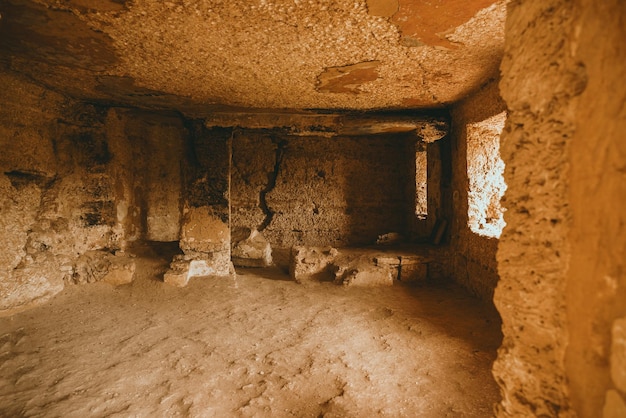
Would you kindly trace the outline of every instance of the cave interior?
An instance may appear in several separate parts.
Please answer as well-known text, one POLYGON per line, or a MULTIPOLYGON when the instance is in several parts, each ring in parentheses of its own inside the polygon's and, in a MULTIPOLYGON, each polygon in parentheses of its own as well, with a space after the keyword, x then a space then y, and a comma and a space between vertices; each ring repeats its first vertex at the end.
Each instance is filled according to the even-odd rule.
MULTIPOLYGON (((261 0, 248 2, 116 0, 4 0, 0 6, 0 224, 4 243, 0 258, 0 321, 41 311, 71 289, 106 284, 116 290, 136 285, 146 250, 163 261, 151 281, 171 292, 186 292, 199 282, 268 272, 305 289, 330 285, 356 292, 390 287, 460 286, 485 309, 494 309, 495 344, 483 368, 499 394, 489 398, 496 416, 626 417, 626 146, 626 45, 626 9, 622 0, 595 3, 589 0, 412 1, 408 0, 261 0)), ((339 409, 337 397, 312 411, 317 416, 355 416, 382 411, 339 409)), ((4 356, 13 360, 18 329, 2 321, 4 356)), ((247 405, 241 416, 277 416, 275 410, 247 405)), ((3 388, 0 397, 4 403, 14 392, 3 388)), ((191 416, 212 416, 209 412, 188 411, 191 416)), ((3 411, 26 413, 13 405, 3 411)), ((415 410, 394 413, 411 417, 415 410)))

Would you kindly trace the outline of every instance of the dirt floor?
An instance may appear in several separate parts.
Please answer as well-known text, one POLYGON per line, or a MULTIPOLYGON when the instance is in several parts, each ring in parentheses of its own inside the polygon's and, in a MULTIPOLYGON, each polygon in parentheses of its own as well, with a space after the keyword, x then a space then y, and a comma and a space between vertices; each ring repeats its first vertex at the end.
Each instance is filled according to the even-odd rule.
POLYGON ((0 417, 146 417, 169 416, 198 417, 489 417, 500 395, 489 370, 501 339, 498 315, 453 285, 376 288, 347 288, 327 283, 299 286, 279 269, 238 270, 236 278, 196 278, 185 288, 171 288, 160 281, 168 261, 167 256, 145 251, 137 259, 137 279, 133 284, 116 288, 104 283, 70 287, 46 305, 0 320, 0 417))

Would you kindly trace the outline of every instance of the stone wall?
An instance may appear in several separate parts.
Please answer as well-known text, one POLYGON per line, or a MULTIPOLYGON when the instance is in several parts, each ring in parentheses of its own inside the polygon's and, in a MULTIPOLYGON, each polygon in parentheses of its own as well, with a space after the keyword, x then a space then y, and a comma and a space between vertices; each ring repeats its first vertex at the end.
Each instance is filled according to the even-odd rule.
POLYGON ((511 1, 508 6, 505 53, 500 88, 510 113, 502 140, 502 157, 506 164, 505 177, 508 188, 504 201, 506 226, 502 235, 497 255, 500 279, 493 299, 503 319, 504 340, 494 367, 494 374, 502 390, 503 400, 498 409, 498 416, 548 416, 617 417, 626 414, 624 375, 626 353, 623 320, 626 310, 626 286, 624 274, 626 243, 624 205, 626 152, 622 136, 626 127, 624 75, 625 48, 624 3, 617 0, 599 3, 585 0, 511 1))
POLYGON ((124 232, 124 240, 123 244, 142 239, 153 241, 178 241, 180 233, 182 204, 182 169, 186 153, 187 131, 180 117, 171 114, 114 108, 108 111, 105 124, 106 136, 112 158, 108 170, 114 181, 118 228, 124 232))
POLYGON ((497 151, 484 146, 486 142, 499 142, 499 131, 486 129, 473 129, 473 127, 491 119, 502 113, 506 107, 499 95, 497 82, 493 81, 470 97, 455 105, 452 110, 452 180, 454 216, 450 226, 450 254, 454 279, 485 301, 491 301, 498 279, 496 256, 499 238, 471 229, 470 218, 472 195, 478 181, 483 195, 492 194, 491 199, 499 200, 499 195, 489 188, 491 179, 485 179, 485 174, 492 174, 492 178, 498 178, 494 173, 502 168, 495 166, 494 160, 500 158, 497 151), (469 157, 481 162, 479 167, 471 167, 473 161, 468 161, 469 157), (484 154, 475 156, 474 149, 484 154))
POLYGON ((411 156, 406 153, 408 137, 378 135, 366 137, 296 137, 268 131, 245 131, 234 134, 233 151, 232 194, 233 228, 255 228, 261 230, 275 248, 290 248, 294 245, 326 245, 339 246, 373 244, 379 235, 391 232, 406 231, 408 206, 415 206, 415 197, 406 197, 407 182, 416 180, 408 176, 411 156))
POLYGON ((571 403, 581 417, 599 416, 604 408, 604 418, 626 416, 626 127, 626 3, 620 0, 610 0, 599 2, 580 0, 576 2, 576 23, 568 30, 574 35, 569 49, 576 60, 584 65, 587 81, 586 88, 581 94, 574 113, 575 131, 569 152, 571 178, 569 196, 572 220, 570 233, 571 251, 570 267, 566 279, 566 297, 568 320, 569 344, 566 355, 566 372, 570 383, 571 403))
POLYGON ((181 165, 185 148, 186 131, 181 119, 175 116, 106 108, 78 103, 38 86, 10 72, 0 72, 0 80, 3 87, 0 92, 0 145, 3 151, 0 157, 0 226, 5 247, 0 257, 0 314, 9 314, 44 301, 61 291, 66 283, 83 283, 103 279, 111 263, 109 257, 118 250, 124 250, 129 242, 142 239, 166 241, 178 240, 180 226, 181 188, 181 165))
POLYGON ((184 253, 184 257, 174 261, 173 269, 179 277, 182 270, 186 279, 196 276, 218 275, 223 276, 231 274, 231 225, 230 186, 232 130, 228 128, 205 128, 203 121, 189 121, 188 128, 190 133, 183 170, 184 181, 183 192, 183 216, 180 237, 180 247, 184 253))
POLYGON ((0 314, 7 314, 46 300, 63 289, 65 281, 80 280, 76 262, 79 256, 93 250, 114 249, 119 246, 120 234, 115 228, 116 210, 113 201, 113 185, 106 168, 112 157, 107 145, 103 128, 105 112, 93 106, 78 104, 52 92, 39 87, 9 72, 0 72, 2 88, 0 92, 0 145, 3 151, 0 157, 0 227, 4 243, 0 261, 0 314))

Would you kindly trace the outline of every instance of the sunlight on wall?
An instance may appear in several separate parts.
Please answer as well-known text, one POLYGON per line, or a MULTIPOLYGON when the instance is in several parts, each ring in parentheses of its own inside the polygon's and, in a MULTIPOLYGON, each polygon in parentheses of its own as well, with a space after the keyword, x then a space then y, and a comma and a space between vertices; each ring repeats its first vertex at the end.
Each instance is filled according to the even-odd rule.
POLYGON ((416 182, 415 213, 418 219, 422 220, 426 219, 428 212, 427 208, 428 204, 427 193, 427 169, 428 171, 426 145, 421 143, 416 145, 416 154, 415 158, 416 162, 415 168, 416 168, 415 178, 416 182))
POLYGON ((506 111, 485 120, 467 125, 467 162, 469 183, 468 204, 468 224, 471 230, 480 235, 492 237, 499 237, 505 225, 503 214, 504 210, 499 203, 507 187, 503 177, 505 164, 500 157, 500 135, 503 129, 506 118, 506 111))

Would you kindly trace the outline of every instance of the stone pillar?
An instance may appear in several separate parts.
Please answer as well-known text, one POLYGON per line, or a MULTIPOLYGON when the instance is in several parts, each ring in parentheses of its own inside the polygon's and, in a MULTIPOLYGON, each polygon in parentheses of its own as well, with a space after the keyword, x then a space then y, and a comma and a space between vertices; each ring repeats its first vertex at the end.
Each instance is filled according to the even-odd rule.
POLYGON ((585 87, 583 72, 571 55, 574 11, 572 2, 561 0, 533 0, 525 2, 511 2, 508 7, 505 53, 501 66, 502 77, 500 89, 509 113, 501 141, 502 158, 506 165, 504 178, 508 186, 504 199, 506 225, 500 239, 497 255, 500 280, 495 291, 494 302, 502 318, 503 342, 492 371, 501 389, 503 400, 497 408, 497 417, 537 416, 554 417, 576 416, 571 407, 564 361, 569 338, 565 296, 567 271, 571 258, 569 238, 571 223, 569 147, 575 130, 574 111, 578 96, 585 87))
POLYGON ((171 269, 165 274, 164 282, 183 287, 191 277, 206 276, 229 276, 232 271, 230 243, 230 180, 231 158, 231 129, 217 128, 207 129, 202 123, 194 121, 189 125, 190 135, 188 147, 187 166, 184 170, 183 215, 181 224, 180 247, 184 254, 176 257, 171 264, 171 269))

